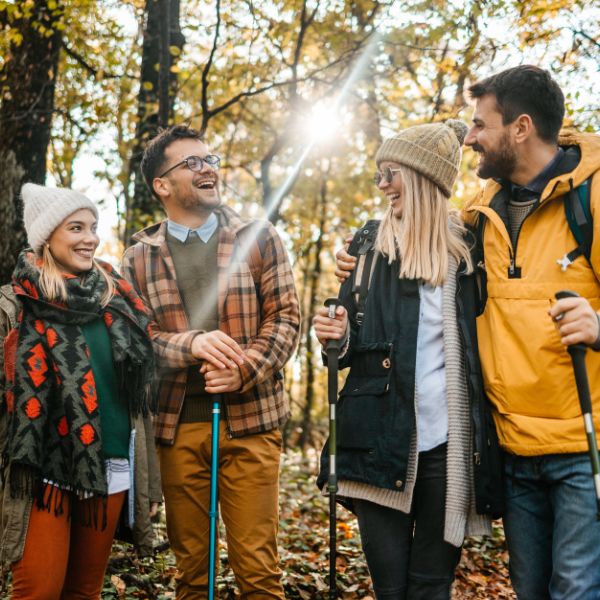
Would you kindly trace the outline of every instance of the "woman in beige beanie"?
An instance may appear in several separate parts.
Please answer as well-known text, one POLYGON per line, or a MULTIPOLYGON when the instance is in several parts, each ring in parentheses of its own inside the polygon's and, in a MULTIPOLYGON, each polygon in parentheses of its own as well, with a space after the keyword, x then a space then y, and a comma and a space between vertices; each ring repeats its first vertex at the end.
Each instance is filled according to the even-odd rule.
MULTIPOLYGON (((357 514, 364 549, 377 600, 448 600, 465 535, 490 533, 489 516, 500 512, 499 471, 492 463, 497 455, 497 444, 482 387, 476 337, 475 275, 470 251, 471 241, 459 217, 448 202, 461 160, 461 147, 467 128, 462 121, 413 126, 384 141, 377 153, 375 183, 389 203, 381 222, 371 221, 358 232, 349 248, 350 255, 360 256, 354 273, 342 284, 336 318, 330 318, 326 309, 320 309, 312 324, 322 345, 331 339, 343 340, 339 366, 351 368, 340 395, 337 416, 337 471, 341 501, 357 514)), ((328 477, 328 458, 324 450, 318 483, 322 488, 328 477)))
POLYGON ((86 196, 70 189, 51 188, 29 183, 23 186, 24 222, 30 246, 19 255, 11 283, 0 288, 0 392, 5 400, 0 415, 0 441, 2 449, 0 566, 3 574, 12 569, 12 600, 98 599, 114 535, 121 514, 140 550, 149 553, 152 548, 151 504, 160 501, 160 482, 152 443, 150 390, 153 376, 153 352, 148 334, 149 316, 134 288, 107 264, 94 258, 99 241, 96 231, 98 211, 86 196))

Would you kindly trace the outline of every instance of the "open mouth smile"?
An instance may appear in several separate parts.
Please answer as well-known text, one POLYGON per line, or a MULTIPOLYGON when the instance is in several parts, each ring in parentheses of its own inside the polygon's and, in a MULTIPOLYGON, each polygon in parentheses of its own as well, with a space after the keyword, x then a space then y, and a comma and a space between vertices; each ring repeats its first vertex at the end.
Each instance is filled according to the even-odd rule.
POLYGON ((212 178, 208 178, 210 179, 204 179, 199 181, 195 183, 195 185, 198 189, 207 190, 214 190, 216 186, 216 179, 212 178))
POLYGON ((80 257, 86 260, 88 260, 92 259, 94 254, 94 250, 92 249, 75 249, 74 252, 80 257))

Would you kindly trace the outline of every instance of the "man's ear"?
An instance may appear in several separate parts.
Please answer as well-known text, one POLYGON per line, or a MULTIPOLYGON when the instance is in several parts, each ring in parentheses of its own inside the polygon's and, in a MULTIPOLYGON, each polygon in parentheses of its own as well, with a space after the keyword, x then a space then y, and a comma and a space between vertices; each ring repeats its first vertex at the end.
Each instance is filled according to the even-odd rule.
POLYGON ((152 184, 154 193, 162 200, 166 195, 167 197, 169 193, 169 189, 168 180, 161 178, 154 178, 152 184))
POLYGON ((526 114, 520 114, 512 124, 514 134, 514 138, 517 143, 523 143, 537 132, 530 115, 526 114))

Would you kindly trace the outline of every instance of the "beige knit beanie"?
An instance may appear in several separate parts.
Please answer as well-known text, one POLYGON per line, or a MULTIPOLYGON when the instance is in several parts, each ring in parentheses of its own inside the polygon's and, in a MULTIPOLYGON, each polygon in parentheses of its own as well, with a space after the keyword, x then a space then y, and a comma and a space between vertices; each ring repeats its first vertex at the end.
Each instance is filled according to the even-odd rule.
POLYGON ((449 197, 458 172, 461 158, 461 147, 469 127, 463 122, 458 120, 450 119, 442 123, 425 124, 408 128, 385 140, 380 147, 376 155, 376 162, 378 166, 385 161, 395 162, 411 168, 425 176, 437 184, 445 195, 449 197))
POLYGON ((99 214, 93 202, 84 195, 74 190, 63 188, 52 188, 30 183, 25 183, 20 191, 23 202, 23 218, 29 244, 34 251, 38 252, 54 231, 68 216, 80 209, 86 208, 92 211, 97 219, 99 214))

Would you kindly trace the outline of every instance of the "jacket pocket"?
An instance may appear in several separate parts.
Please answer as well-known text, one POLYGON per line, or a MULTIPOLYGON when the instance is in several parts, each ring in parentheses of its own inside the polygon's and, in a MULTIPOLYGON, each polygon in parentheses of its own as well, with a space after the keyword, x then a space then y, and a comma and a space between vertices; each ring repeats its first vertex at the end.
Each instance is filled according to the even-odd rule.
POLYGON ((382 396, 387 392, 389 385, 389 376, 373 377, 349 377, 340 396, 338 416, 338 447, 348 449, 366 451, 374 451, 379 432, 378 420, 380 412, 379 407, 382 396))

